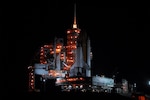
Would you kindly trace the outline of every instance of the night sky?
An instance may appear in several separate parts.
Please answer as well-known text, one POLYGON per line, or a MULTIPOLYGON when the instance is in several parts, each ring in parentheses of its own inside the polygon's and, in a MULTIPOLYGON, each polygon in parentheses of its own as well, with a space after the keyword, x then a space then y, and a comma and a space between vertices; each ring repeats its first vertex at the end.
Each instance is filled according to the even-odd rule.
MULTIPOLYGON (((92 66, 92 75, 99 75, 103 74, 110 77, 114 74, 119 78, 124 78, 133 83, 134 82, 142 88, 142 90, 149 88, 147 85, 148 80, 150 80, 150 72, 149 68, 150 64, 150 55, 149 50, 150 52, 149 45, 150 41, 149 37, 150 31, 149 29, 150 25, 150 8, 146 8, 126 7, 121 8, 106 6, 106 7, 101 4, 86 2, 76 2, 77 8, 77 23, 79 28, 84 31, 90 36, 93 55, 92 66)), ((62 37, 66 38, 66 30, 72 27, 73 21, 74 5, 72 1, 64 3, 63 1, 59 2, 56 0, 56 2, 38 2, 30 4, 31 3, 25 3, 24 9, 20 12, 24 15, 21 15, 22 21, 22 28, 20 32, 15 40, 15 49, 16 65, 16 70, 20 73, 16 75, 20 77, 18 79, 23 83, 21 85, 27 86, 27 68, 30 64, 36 53, 43 44, 49 43, 53 40, 54 36, 62 37)))

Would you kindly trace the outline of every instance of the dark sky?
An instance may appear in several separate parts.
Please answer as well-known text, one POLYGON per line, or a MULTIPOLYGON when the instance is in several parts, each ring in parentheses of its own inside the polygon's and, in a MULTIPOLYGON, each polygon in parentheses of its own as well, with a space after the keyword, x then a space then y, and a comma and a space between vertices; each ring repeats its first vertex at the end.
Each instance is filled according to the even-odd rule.
MULTIPOLYGON (((147 81, 150 80, 150 72, 149 68, 150 64, 149 42, 150 42, 149 36, 150 30, 149 31, 150 23, 150 8, 146 8, 128 7, 119 8, 111 6, 106 7, 101 4, 86 2, 77 2, 77 23, 80 29, 87 32, 91 39, 91 43, 93 55, 92 65, 93 65, 92 71, 93 75, 99 74, 98 75, 104 74, 109 77, 118 72, 117 77, 125 78, 131 82, 137 82, 139 85, 146 86, 142 89, 146 88, 147 81)), ((73 6, 73 2, 68 2, 64 3, 63 1, 59 2, 56 0, 56 2, 45 2, 27 3, 21 11, 22 25, 23 31, 22 29, 15 40, 16 66, 17 70, 21 75, 19 79, 23 76, 25 81, 27 78, 27 68, 30 64, 34 56, 38 50, 40 46, 46 43, 50 43, 55 36, 62 37, 66 37, 66 30, 72 27, 74 10, 73 6)))

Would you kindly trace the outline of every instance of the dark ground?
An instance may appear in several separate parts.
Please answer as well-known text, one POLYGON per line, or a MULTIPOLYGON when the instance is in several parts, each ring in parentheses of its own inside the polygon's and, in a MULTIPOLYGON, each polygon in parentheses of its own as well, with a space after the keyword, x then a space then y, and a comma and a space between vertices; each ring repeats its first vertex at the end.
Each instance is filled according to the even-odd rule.
POLYGON ((114 94, 104 93, 85 93, 81 92, 83 93, 79 92, 75 93, 74 92, 66 93, 59 92, 57 93, 30 93, 24 94, 21 96, 20 94, 20 97, 23 97, 25 99, 31 99, 33 100, 38 99, 42 100, 47 99, 61 99, 65 100, 76 99, 81 99, 86 100, 84 99, 89 99, 93 100, 91 99, 107 100, 137 100, 130 97, 121 96, 121 95, 113 93, 114 94))

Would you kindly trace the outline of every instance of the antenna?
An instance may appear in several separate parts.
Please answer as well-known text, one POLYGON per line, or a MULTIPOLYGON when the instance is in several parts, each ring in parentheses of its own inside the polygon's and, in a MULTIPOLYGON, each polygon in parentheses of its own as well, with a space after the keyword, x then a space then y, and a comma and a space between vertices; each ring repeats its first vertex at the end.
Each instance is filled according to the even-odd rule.
POLYGON ((74 19, 73 28, 77 28, 76 17, 76 2, 74 5, 74 19))

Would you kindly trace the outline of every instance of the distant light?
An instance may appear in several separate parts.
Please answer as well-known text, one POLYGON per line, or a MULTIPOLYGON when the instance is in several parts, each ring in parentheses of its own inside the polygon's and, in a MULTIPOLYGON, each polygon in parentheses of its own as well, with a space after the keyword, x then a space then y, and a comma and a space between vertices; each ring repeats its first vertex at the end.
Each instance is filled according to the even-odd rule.
POLYGON ((134 87, 136 87, 136 83, 134 83, 134 87))
POLYGON ((148 81, 148 85, 150 85, 150 81, 148 81))
POLYGON ((43 83, 44 82, 47 80, 43 79, 43 83))

